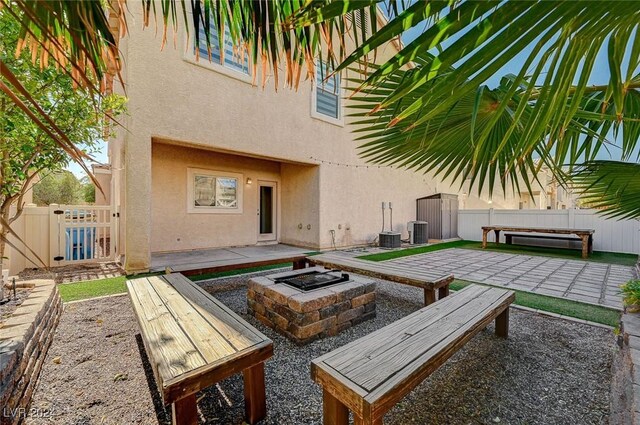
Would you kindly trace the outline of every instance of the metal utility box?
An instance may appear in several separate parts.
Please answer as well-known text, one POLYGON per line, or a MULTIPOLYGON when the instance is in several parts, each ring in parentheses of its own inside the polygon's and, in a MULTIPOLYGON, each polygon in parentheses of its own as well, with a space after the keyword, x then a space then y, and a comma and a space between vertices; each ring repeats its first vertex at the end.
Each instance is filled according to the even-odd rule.
POLYGON ((379 246, 386 248, 399 248, 401 245, 401 234, 394 232, 383 232, 379 234, 379 246))
POLYGON ((410 242, 413 246, 413 244, 423 244, 428 243, 428 223, 425 221, 410 221, 407 226, 410 237, 410 242))
POLYGON ((428 222, 428 235, 429 239, 449 239, 458 237, 458 199, 457 195, 440 193, 417 199, 417 208, 416 219, 419 221, 424 221, 428 222))

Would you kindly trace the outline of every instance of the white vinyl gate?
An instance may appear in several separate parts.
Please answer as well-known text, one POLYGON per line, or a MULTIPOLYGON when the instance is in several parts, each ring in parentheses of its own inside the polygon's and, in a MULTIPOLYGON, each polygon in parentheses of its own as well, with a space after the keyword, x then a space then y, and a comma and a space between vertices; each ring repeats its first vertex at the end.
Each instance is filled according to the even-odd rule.
POLYGON ((51 265, 62 265, 110 261, 115 259, 117 246, 116 215, 109 206, 56 205, 50 205, 50 247, 51 265))

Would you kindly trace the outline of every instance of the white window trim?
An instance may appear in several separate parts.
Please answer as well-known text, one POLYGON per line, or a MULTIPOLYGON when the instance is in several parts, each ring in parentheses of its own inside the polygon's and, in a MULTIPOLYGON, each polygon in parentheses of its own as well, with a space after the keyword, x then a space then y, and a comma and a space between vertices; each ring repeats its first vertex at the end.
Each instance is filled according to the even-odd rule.
POLYGON ((205 169, 191 168, 187 168, 187 213, 204 214, 243 214, 243 200, 244 178, 243 174, 223 171, 205 169), (233 178, 237 179, 237 199, 238 203, 236 208, 229 208, 210 206, 195 207, 194 202, 194 179, 195 175, 204 175, 214 177, 229 178, 233 178))
MULTIPOLYGON (((319 120, 341 127, 345 126, 343 110, 344 98, 344 91, 342 87, 339 87, 338 100, 338 112, 339 116, 337 119, 318 112, 316 106, 317 86, 317 82, 313 84, 311 94, 311 117, 315 119, 319 120)), ((340 78, 340 83, 342 82, 342 78, 340 78)))
POLYGON ((193 48, 194 30, 191 23, 192 21, 190 18, 190 35, 187 35, 186 30, 181 31, 184 49, 183 50, 183 60, 206 69, 211 70, 237 80, 253 85, 253 76, 252 78, 253 67, 250 59, 247 54, 247 64, 249 71, 248 75, 244 73, 227 67, 214 60, 210 61, 208 56, 200 56, 199 60, 196 60, 196 56, 193 48))

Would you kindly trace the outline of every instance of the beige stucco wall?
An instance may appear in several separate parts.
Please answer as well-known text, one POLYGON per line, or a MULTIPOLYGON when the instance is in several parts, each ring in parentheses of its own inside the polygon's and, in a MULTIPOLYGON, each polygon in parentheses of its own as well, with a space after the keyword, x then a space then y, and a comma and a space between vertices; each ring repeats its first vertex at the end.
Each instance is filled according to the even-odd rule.
MULTIPOLYGON (((126 267, 130 272, 148 269, 151 251, 190 249, 195 247, 248 244, 256 242, 248 235, 255 235, 255 220, 234 223, 233 237, 201 232, 210 223, 186 214, 183 199, 186 189, 184 168, 202 163, 201 152, 185 156, 166 151, 161 155, 152 140, 161 140, 201 147, 203 152, 214 150, 268 158, 280 164, 281 212, 280 241, 315 248, 330 248, 333 244, 331 230, 335 230, 335 244, 339 247, 372 242, 382 225, 380 203, 392 201, 394 208, 394 230, 401 231, 407 237, 406 222, 415 219, 415 199, 438 192, 457 193, 457 189, 422 174, 387 168, 367 167, 358 156, 350 127, 331 124, 311 117, 311 83, 303 82, 297 91, 281 88, 276 94, 271 77, 264 88, 254 87, 245 80, 184 60, 184 34, 178 34, 176 49, 170 44, 161 52, 160 40, 152 29, 141 30, 141 9, 135 6, 130 8, 129 34, 121 45, 125 66, 122 74, 126 82, 129 112, 120 140, 114 142, 114 185, 124 187, 123 194, 113 194, 114 204, 120 206, 123 237, 120 243, 121 253, 126 249, 126 267), (159 191, 160 184, 177 199, 176 210, 169 215, 158 203, 169 199, 159 191)), ((383 60, 396 52, 392 45, 378 52, 379 59, 383 60)), ((228 167, 253 167, 253 163, 230 163, 228 167)), ((266 166, 262 171, 273 173, 277 171, 266 166)), ((213 160, 212 154, 203 154, 208 160, 213 160)))
MULTIPOLYGON (((152 143, 152 221, 151 252, 158 252, 189 250, 198 248, 251 245, 258 243, 258 184, 260 180, 276 182, 280 190, 280 163, 276 162, 159 143, 152 143), (213 212, 203 213, 190 213, 187 208, 187 177, 189 168, 193 168, 232 173, 240 173, 242 176, 239 182, 243 187, 242 213, 234 214, 226 214, 213 212), (245 183, 247 178, 251 178, 252 184, 245 183)), ((279 229, 279 219, 275 228, 279 229)))

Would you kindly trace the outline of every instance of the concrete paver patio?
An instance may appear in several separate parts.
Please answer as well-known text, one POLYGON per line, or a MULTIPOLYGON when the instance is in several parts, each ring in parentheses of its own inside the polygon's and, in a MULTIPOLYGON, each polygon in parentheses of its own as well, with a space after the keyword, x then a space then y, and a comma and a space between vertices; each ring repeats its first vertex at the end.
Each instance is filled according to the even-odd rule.
POLYGON ((490 284, 583 302, 602 305, 622 310, 622 300, 618 286, 633 278, 633 268, 626 266, 540 256, 535 256, 466 249, 453 248, 444 250, 404 257, 387 261, 392 264, 438 271, 444 273, 452 273, 458 279, 490 284))

